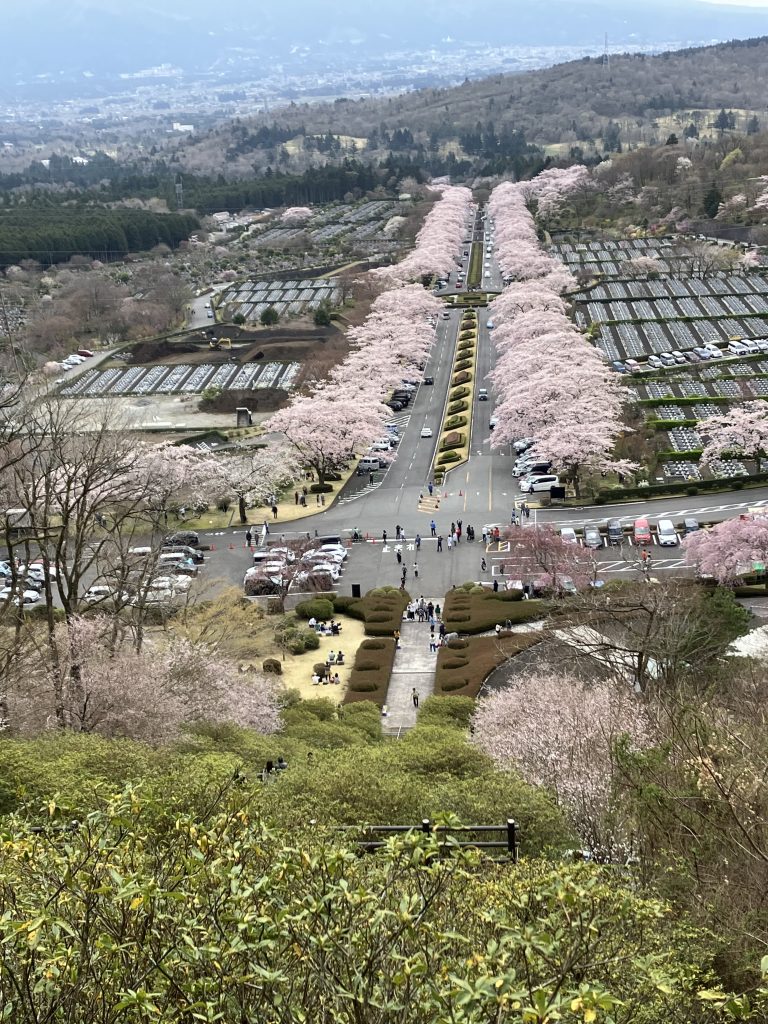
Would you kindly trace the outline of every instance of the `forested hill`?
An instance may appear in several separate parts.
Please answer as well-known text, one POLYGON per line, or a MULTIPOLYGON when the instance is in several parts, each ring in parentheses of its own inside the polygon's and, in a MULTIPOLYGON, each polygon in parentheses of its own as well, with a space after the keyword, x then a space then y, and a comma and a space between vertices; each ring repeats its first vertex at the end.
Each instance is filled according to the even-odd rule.
MULTIPOLYGON (((311 139, 311 149, 327 133, 355 138, 357 147, 373 155, 389 150, 414 153, 422 146, 426 158, 451 151, 462 157, 489 157, 497 140, 517 130, 534 145, 589 143, 608 133, 625 145, 663 143, 664 132, 681 129, 691 121, 705 134, 721 108, 734 112, 734 128, 745 131, 753 115, 763 119, 768 102, 768 36, 651 56, 639 54, 611 57, 609 63, 588 58, 520 75, 496 76, 450 89, 427 89, 386 99, 338 100, 331 104, 294 104, 265 118, 225 126, 204 137, 183 142, 178 152, 183 163, 192 168, 229 148, 234 159, 277 149, 285 139, 300 137, 311 139), (258 129, 268 123, 269 139, 258 129)), ((292 159, 301 159, 292 146, 292 159)))

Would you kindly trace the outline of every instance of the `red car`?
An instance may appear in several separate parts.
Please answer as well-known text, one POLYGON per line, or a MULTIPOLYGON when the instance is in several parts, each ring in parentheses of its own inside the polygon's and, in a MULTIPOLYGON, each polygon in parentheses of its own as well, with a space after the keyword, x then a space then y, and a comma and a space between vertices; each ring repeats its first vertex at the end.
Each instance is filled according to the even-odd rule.
POLYGON ((77 349, 77 354, 82 357, 89 358, 94 356, 94 352, 85 348, 77 349))
POLYGON ((644 518, 639 518, 634 522, 633 531, 633 537, 636 545, 645 545, 651 543, 651 534, 648 520, 644 518))

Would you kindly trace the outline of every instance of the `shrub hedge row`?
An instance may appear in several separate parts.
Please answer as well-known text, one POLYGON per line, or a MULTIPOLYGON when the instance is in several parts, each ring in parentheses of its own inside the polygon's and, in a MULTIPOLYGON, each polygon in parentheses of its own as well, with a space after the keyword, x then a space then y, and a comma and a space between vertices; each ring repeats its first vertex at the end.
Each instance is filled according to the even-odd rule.
POLYGON ((345 704, 361 701, 371 701, 381 706, 385 703, 396 650, 394 638, 365 639, 357 650, 350 674, 349 683, 343 702, 345 704))
POLYGON ((492 672, 511 657, 541 641, 542 637, 538 634, 524 634, 520 635, 502 634, 501 638, 493 637, 471 637, 454 640, 438 651, 434 692, 436 696, 458 696, 477 697, 483 683, 492 672))
POLYGON ((383 587, 370 590, 360 599, 347 596, 334 596, 334 609, 364 621, 366 633, 370 636, 380 637, 391 636, 395 630, 400 628, 403 612, 410 598, 407 592, 393 587, 383 587))
POLYGON ((458 402, 468 397, 470 393, 470 389, 465 386, 454 388, 450 393, 450 402, 458 402))
POLYGON ((519 590, 494 592, 485 588, 477 587, 470 584, 468 590, 466 586, 451 591, 446 595, 443 620, 448 631, 469 634, 484 632, 509 619, 515 624, 540 617, 544 604, 538 600, 522 601, 522 594, 519 590))
POLYGON ((461 457, 456 451, 450 450, 452 451, 447 451, 440 455, 437 460, 438 466, 442 465, 446 465, 453 462, 460 461, 461 457))
POLYGON ((459 358, 456 362, 454 366, 455 371, 459 372, 471 369, 473 364, 471 358, 459 358))
POLYGON ((468 410, 468 403, 465 401, 459 401, 449 404, 447 411, 450 416, 455 416, 468 410))
POLYGON ((467 416, 455 415, 451 415, 446 422, 444 426, 448 429, 455 430, 466 426, 468 421, 467 416))
POLYGON ((452 385, 455 387, 460 387, 470 382, 472 378, 470 373, 466 371, 462 371, 462 372, 455 374, 452 381, 452 385))

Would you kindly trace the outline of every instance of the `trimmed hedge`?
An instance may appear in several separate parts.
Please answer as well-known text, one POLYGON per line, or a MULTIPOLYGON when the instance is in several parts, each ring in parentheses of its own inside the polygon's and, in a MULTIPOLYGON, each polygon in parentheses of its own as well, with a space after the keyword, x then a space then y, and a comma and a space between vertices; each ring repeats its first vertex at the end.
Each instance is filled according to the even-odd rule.
MULTIPOLYGON (((467 384, 472 380, 471 372, 463 371, 462 372, 455 374, 452 381, 452 386, 457 387, 467 384)), ((469 393, 467 388, 467 394, 469 393)))
POLYGON ((468 403, 465 401, 457 401, 449 405, 447 411, 450 416, 455 416, 468 410, 468 403))
POLYGON ((468 421, 466 416, 453 415, 446 421, 445 425, 446 429, 455 430, 466 426, 468 421))
MULTIPOLYGON (((685 493, 692 487, 696 487, 698 491, 725 490, 741 489, 735 486, 736 482, 733 478, 716 478, 707 480, 700 480, 693 482, 682 481, 666 484, 653 484, 646 487, 618 487, 599 491, 595 499, 595 504, 603 504, 618 500, 685 493)), ((762 472, 738 479, 742 488, 749 483, 768 483, 768 472, 762 472)))
POLYGON ((318 483, 312 483, 310 486, 310 492, 314 494, 323 493, 328 493, 333 491, 332 485, 327 483, 322 484, 318 483))
POLYGON ((392 587, 383 587, 370 590, 360 599, 344 596, 335 596, 333 602, 335 611, 347 614, 364 622, 366 632, 369 636, 384 637, 391 637, 395 630, 400 628, 403 612, 410 599, 408 593, 392 587))
POLYGON ((319 620, 330 620, 334 613, 334 606, 333 601, 329 598, 313 598, 301 602, 296 606, 295 611, 296 615, 301 618, 309 619, 313 617, 319 620))
POLYGON ((461 457, 456 451, 447 451, 440 455, 437 460, 438 465, 445 465, 453 462, 460 461, 461 457))
POLYGON ((344 704, 367 700, 382 706, 385 702, 396 650, 395 640, 391 638, 365 639, 357 650, 350 674, 348 688, 343 701, 344 704))
POLYGON ((514 623, 524 622, 539 617, 545 604, 538 600, 522 601, 522 593, 518 591, 499 591, 495 593, 491 590, 474 588, 469 591, 459 588, 446 594, 443 618, 447 631, 468 634, 484 632, 509 619, 514 623))
POLYGON ((467 359, 462 357, 457 360, 455 364, 454 369, 458 372, 471 369, 473 364, 471 359, 467 359))
POLYGON ((510 658, 540 642, 543 637, 539 634, 527 634, 515 635, 507 633, 500 638, 494 637, 473 637, 452 642, 438 650, 434 692, 436 696, 456 696, 477 697, 484 681, 492 672, 510 658))
POLYGON ((458 402, 468 397, 470 393, 470 389, 465 386, 457 387, 452 390, 449 397, 451 402, 458 402))
POLYGON ((453 431, 446 435, 440 446, 440 451, 448 451, 463 447, 466 440, 466 435, 458 431, 453 431))

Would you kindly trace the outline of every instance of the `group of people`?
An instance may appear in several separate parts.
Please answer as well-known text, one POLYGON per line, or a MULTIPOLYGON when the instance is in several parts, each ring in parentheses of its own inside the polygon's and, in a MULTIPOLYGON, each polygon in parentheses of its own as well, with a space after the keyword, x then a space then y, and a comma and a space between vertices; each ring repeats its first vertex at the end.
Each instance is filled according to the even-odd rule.
POLYGON ((331 675, 329 671, 328 671, 321 677, 316 671, 312 675, 312 684, 315 685, 339 685, 341 681, 338 671, 331 675))
POLYGON ((418 600, 412 600, 406 607, 405 614, 407 619, 411 621, 429 622, 433 627, 440 617, 441 611, 439 604, 434 604, 432 601, 426 602, 422 595, 418 600))
POLYGON ((332 636, 339 636, 342 630, 342 626, 333 619, 328 623, 324 620, 318 621, 313 615, 308 621, 308 627, 321 635, 332 636))

